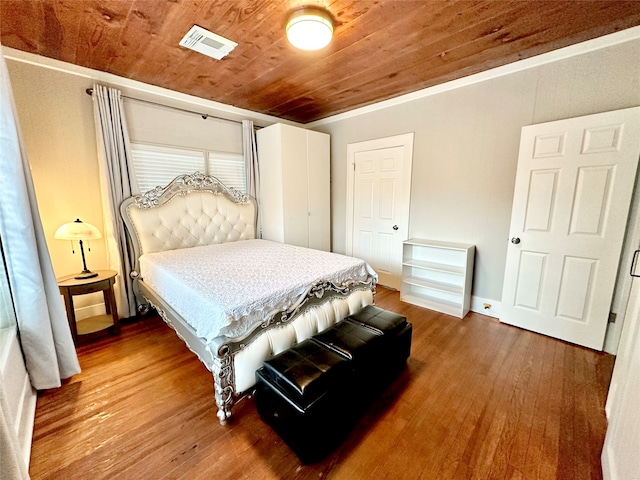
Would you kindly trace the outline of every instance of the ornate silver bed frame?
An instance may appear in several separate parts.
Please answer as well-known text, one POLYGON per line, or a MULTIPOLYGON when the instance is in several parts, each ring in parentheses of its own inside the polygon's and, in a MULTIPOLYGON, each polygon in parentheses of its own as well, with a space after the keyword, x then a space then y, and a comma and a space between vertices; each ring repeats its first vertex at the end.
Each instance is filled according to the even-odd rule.
POLYGON ((214 177, 197 173, 190 175, 181 175, 164 187, 157 187, 143 194, 128 198, 121 204, 121 213, 132 242, 136 261, 135 268, 131 275, 140 311, 147 309, 149 304, 155 308, 164 321, 174 329, 179 336, 213 374, 215 399, 218 409, 217 415, 223 425, 230 418, 233 405, 253 392, 251 388, 236 392, 236 377, 238 368, 244 369, 245 383, 247 372, 252 375, 266 358, 257 358, 248 352, 252 343, 263 335, 276 334, 275 328, 293 328, 294 322, 330 301, 349 302, 347 315, 372 302, 375 291, 375 278, 369 277, 366 282, 348 281, 339 285, 329 282, 319 282, 309 287, 288 309, 271 313, 246 334, 238 338, 218 337, 207 345, 173 308, 139 276, 139 255, 153 251, 186 248, 198 245, 255 238, 257 213, 256 203, 252 197, 227 187, 214 177), (144 211, 161 208, 182 197, 201 193, 214 194, 216 201, 232 202, 228 205, 248 206, 254 222, 235 238, 194 239, 190 241, 169 239, 164 246, 150 248, 143 239, 152 234, 147 224, 135 216, 144 211))

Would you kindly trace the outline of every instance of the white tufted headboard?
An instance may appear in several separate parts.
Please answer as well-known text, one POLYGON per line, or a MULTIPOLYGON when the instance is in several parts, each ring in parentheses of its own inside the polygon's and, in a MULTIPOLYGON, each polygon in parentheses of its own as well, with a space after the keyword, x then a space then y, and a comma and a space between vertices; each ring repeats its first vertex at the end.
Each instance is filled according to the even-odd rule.
POLYGON ((192 175, 181 175, 164 187, 158 187, 143 194, 127 198, 121 205, 121 214, 132 239, 137 263, 140 254, 255 238, 257 214, 255 201, 249 196, 227 187, 214 177, 196 173, 192 175))

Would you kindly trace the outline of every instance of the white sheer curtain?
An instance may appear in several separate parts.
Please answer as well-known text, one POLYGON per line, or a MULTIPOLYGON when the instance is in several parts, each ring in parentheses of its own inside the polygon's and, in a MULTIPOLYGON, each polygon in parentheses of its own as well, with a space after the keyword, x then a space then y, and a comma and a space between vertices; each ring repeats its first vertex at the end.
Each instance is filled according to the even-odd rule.
POLYGON ((259 187, 260 179, 256 137, 253 121, 247 120, 242 120, 242 126, 243 150, 245 162, 246 188, 247 193, 255 198, 258 205, 258 215, 257 219, 258 229, 257 235, 261 238, 261 229, 260 210, 259 206, 260 202, 260 194, 259 187))
POLYGON ((104 221, 104 235, 106 247, 108 268, 118 272, 115 290, 118 312, 121 317, 131 317, 136 315, 136 301, 130 274, 135 265, 132 247, 120 215, 120 205, 123 200, 139 192, 133 169, 133 163, 128 132, 123 107, 121 91, 95 84, 93 88, 93 100, 103 207, 104 221))
POLYGON ((61 380, 80 372, 79 366, 70 330, 48 251, 40 219, 29 166, 19 136, 6 64, 3 57, 0 63, 1 73, 0 110, 0 208, 0 238, 6 259, 7 269, 25 361, 32 385, 38 390, 61 386, 61 380))

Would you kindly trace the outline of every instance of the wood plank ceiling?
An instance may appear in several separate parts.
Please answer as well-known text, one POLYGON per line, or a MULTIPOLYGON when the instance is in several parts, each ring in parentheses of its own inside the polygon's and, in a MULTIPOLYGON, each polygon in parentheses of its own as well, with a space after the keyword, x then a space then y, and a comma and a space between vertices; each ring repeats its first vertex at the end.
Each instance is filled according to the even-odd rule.
POLYGON ((6 46, 21 50, 281 118, 306 123, 610 33, 640 24, 640 1, 446 0, 327 0, 321 1, 281 0, 0 0, 0 41, 6 46), (287 42, 284 32, 287 16, 296 6, 322 4, 335 20, 334 40, 328 47, 316 52, 298 51, 287 42), (177 45, 194 23, 240 44, 220 62, 177 45))

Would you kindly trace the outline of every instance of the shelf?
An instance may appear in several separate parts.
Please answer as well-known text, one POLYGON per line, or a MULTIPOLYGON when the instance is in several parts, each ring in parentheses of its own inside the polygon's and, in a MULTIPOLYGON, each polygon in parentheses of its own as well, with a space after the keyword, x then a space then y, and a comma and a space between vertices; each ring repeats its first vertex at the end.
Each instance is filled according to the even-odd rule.
POLYGON ((419 246, 432 247, 441 249, 464 250, 468 250, 472 248, 475 248, 474 245, 461 243, 440 241, 412 238, 404 242, 405 245, 414 245, 419 246))
POLYGON ((464 267, 430 262, 419 260, 411 259, 404 262, 403 261, 403 265, 413 267, 454 274, 463 275, 466 273, 464 267))
POLYGON ((403 243, 403 274, 400 299, 406 302, 462 318, 469 312, 471 300, 471 291, 475 246, 467 244, 426 240, 413 238, 403 243))
POLYGON ((463 292, 463 287, 461 286, 448 284, 440 282, 413 277, 407 277, 402 280, 405 284, 418 286, 431 289, 448 292, 461 295, 463 292))
POLYGON ((426 308, 432 309, 437 311, 455 316, 459 316, 459 313, 462 307, 461 303, 450 302, 448 301, 427 296, 419 295, 406 294, 401 296, 401 301, 402 301, 426 308))
POLYGON ((100 331, 104 330, 113 326, 114 325, 113 318, 111 314, 105 314, 101 315, 95 316, 76 321, 77 322, 77 329, 78 335, 83 335, 100 331))

